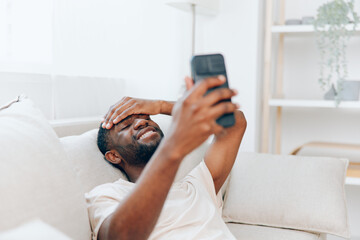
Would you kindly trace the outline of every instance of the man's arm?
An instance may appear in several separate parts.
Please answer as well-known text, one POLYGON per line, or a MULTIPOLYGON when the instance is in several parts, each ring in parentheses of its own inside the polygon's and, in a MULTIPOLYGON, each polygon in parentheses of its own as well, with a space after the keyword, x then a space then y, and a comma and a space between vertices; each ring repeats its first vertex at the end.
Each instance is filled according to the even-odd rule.
MULTIPOLYGON (((220 190, 231 170, 235 160, 241 142, 246 129, 247 123, 243 113, 237 110, 234 113, 236 122, 234 126, 224 129, 220 133, 215 133, 215 137, 211 145, 206 154, 205 158, 205 162, 212 176, 214 182, 216 194, 220 190)), ((204 98, 216 98, 223 93, 220 91, 215 91, 209 94, 204 98)), ((186 87, 189 91, 189 89, 193 88, 194 84, 191 78, 187 76, 186 81, 186 87)), ((219 79, 225 80, 225 76, 219 76, 219 79)), ((234 94, 230 97, 236 95, 237 91, 233 90, 234 94)))
POLYGON ((169 190, 171 186, 180 163, 181 163, 182 157, 180 153, 176 153, 172 148, 170 144, 162 144, 151 159, 138 180, 135 188, 124 201, 120 204, 112 215, 105 219, 100 228, 98 236, 98 240, 135 239, 147 239, 155 226, 160 213, 169 190))
POLYGON ((212 143, 205 156, 205 162, 212 176, 214 182, 216 194, 220 190, 231 170, 235 161, 238 151, 241 142, 246 129, 247 123, 243 113, 238 110, 234 112, 236 122, 234 126, 227 128, 220 134, 216 134, 214 139, 212 143))
POLYGON ((98 239, 102 240, 111 239, 147 239, 154 228, 160 214, 167 195, 172 184, 180 163, 185 156, 202 143, 212 134, 218 134, 223 131, 222 127, 216 124, 215 120, 223 114, 232 112, 236 109, 236 105, 230 102, 224 102, 215 104, 222 100, 227 99, 233 96, 234 92, 228 89, 215 90, 222 92, 214 98, 203 97, 207 90, 224 83, 224 81, 216 78, 212 78, 200 83, 189 91, 186 95, 173 106, 165 105, 166 110, 171 107, 173 117, 171 126, 167 135, 162 141, 158 148, 146 166, 136 184, 134 189, 125 200, 121 202, 115 212, 106 219, 100 227, 98 239))
POLYGON ((127 117, 127 116, 135 114, 142 114, 155 115, 160 114, 171 115, 172 110, 175 102, 159 100, 150 100, 140 99, 128 97, 125 97, 115 104, 111 106, 108 112, 104 117, 103 123, 102 127, 109 129, 115 124, 119 123, 119 122, 127 117))

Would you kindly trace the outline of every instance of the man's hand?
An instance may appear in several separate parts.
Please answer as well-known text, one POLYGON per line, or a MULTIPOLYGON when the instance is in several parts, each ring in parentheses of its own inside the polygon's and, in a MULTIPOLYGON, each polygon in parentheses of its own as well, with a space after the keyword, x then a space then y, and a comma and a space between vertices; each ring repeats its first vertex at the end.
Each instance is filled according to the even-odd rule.
POLYGON ((118 102, 112 106, 110 108, 108 112, 104 117, 102 127, 107 129, 111 129, 113 125, 118 123, 127 117, 134 114, 143 114, 154 115, 162 113, 163 114, 170 114, 172 109, 173 103, 164 101, 156 100, 150 100, 140 99, 128 97, 124 97, 118 102))
MULTIPOLYGON (((173 122, 167 137, 167 142, 172 145, 172 147, 174 154, 178 154, 181 158, 185 156, 205 141, 211 134, 219 134, 224 131, 224 128, 216 123, 216 119, 226 113, 234 112, 238 107, 238 105, 231 102, 221 102, 222 100, 229 99, 237 94, 235 90, 224 88, 218 89, 204 96, 209 89, 222 85, 225 80, 223 77, 212 77, 198 83, 187 92, 184 97, 177 102, 172 110, 173 122)), ((191 84, 187 78, 187 85, 191 84)))
MULTIPOLYGON (((225 130, 219 134, 215 134, 215 139, 220 140, 229 136, 230 135, 237 133, 238 134, 242 134, 245 132, 247 124, 247 122, 243 112, 239 110, 235 110, 237 111, 234 111, 235 123, 233 126, 223 129, 225 130)), ((238 137, 237 135, 236 137, 238 137)))

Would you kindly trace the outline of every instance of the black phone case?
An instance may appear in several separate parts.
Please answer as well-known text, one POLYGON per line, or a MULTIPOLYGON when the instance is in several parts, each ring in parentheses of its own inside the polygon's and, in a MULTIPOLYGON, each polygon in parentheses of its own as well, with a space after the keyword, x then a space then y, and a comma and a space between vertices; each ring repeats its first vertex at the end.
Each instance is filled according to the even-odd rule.
MULTIPOLYGON (((192 57, 191 62, 191 66, 192 78, 195 83, 209 77, 221 75, 225 75, 226 81, 223 85, 208 90, 205 95, 219 88, 229 88, 224 58, 222 54, 211 54, 209 55, 196 55, 192 57)), ((235 123, 235 118, 233 113, 225 114, 216 120, 217 124, 218 124, 224 127, 232 127, 235 123)), ((223 101, 232 101, 230 99, 223 101)))

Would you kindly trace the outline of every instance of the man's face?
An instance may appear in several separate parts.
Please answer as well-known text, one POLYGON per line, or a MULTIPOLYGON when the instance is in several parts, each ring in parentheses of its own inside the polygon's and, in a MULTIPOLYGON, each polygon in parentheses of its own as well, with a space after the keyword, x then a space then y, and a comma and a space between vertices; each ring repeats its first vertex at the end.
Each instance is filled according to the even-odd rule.
POLYGON ((149 115, 139 114, 135 115, 131 115, 126 118, 119 123, 114 126, 110 131, 110 138, 112 142, 113 147, 118 151, 121 156, 129 165, 138 166, 144 165, 148 162, 160 143, 163 136, 163 133, 160 128, 155 122, 150 119, 149 115))

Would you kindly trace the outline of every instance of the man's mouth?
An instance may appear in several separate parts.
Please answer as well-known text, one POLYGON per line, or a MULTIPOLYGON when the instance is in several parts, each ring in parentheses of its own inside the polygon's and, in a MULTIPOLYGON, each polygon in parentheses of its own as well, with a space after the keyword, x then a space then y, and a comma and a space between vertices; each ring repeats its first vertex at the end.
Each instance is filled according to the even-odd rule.
POLYGON ((148 127, 140 131, 137 137, 137 140, 142 140, 148 138, 154 134, 157 134, 157 132, 155 128, 151 127, 148 127))

